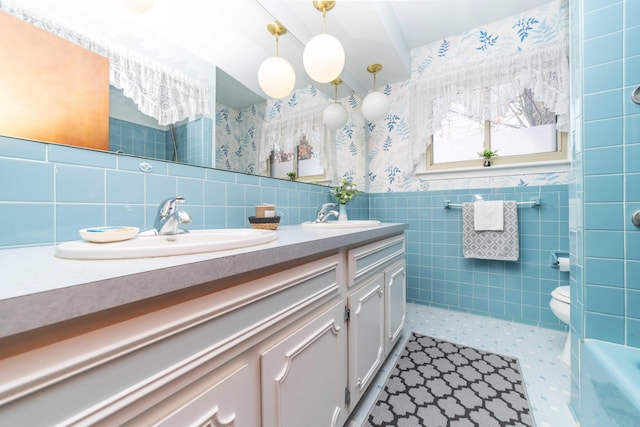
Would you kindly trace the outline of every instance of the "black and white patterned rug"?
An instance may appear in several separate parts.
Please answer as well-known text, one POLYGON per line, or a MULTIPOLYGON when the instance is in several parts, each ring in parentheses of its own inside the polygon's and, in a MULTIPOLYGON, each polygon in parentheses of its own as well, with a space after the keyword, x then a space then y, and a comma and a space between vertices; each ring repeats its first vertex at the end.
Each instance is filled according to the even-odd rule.
POLYGON ((451 427, 534 426, 517 359, 488 352, 413 333, 409 338, 398 360, 363 425, 367 427, 451 427))

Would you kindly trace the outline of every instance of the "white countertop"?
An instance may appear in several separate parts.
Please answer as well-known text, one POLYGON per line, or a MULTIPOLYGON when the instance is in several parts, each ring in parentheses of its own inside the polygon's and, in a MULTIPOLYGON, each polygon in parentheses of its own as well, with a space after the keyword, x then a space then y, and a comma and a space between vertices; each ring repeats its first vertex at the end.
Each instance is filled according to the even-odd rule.
POLYGON ((277 231, 278 239, 269 243, 240 249, 189 255, 121 260, 72 260, 53 257, 54 246, 45 246, 0 250, 0 267, 3 279, 0 288, 0 338, 88 314, 134 302, 208 282, 269 267, 274 265, 355 245, 403 232, 408 225, 384 223, 377 227, 345 230, 341 229, 314 230, 297 225, 280 227, 277 231))

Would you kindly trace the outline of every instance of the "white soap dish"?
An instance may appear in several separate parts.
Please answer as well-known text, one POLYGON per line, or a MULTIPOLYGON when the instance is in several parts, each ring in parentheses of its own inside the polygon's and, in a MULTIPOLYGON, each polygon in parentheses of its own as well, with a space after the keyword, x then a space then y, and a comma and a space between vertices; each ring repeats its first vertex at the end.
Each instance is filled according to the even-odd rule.
POLYGON ((121 241, 130 239, 136 236, 140 228, 128 226, 108 226, 106 227, 92 227, 79 230, 79 233, 82 238, 87 241, 97 243, 104 243, 121 241))

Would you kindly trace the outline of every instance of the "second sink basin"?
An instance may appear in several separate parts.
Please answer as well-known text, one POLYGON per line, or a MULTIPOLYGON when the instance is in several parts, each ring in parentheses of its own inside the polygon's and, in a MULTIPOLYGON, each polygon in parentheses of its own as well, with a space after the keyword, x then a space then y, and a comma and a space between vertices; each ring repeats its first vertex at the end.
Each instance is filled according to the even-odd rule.
POLYGON ((324 229, 338 229, 359 228, 374 227, 380 225, 380 221, 376 220, 349 220, 345 221, 331 220, 333 221, 321 222, 314 222, 310 221, 302 223, 303 227, 311 228, 324 229))
POLYGON ((93 243, 81 240, 62 243, 55 247, 54 255, 61 258, 78 259, 125 259, 182 255, 242 248, 271 242, 277 238, 276 232, 272 230, 250 229, 212 229, 208 230, 193 230, 186 234, 143 237, 138 237, 128 240, 110 243, 93 243))

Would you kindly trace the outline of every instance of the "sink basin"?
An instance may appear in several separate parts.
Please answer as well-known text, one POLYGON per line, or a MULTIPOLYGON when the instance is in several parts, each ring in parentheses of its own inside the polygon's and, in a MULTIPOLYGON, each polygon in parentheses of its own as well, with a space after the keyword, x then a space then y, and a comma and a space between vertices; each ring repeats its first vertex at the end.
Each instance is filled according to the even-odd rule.
POLYGON ((308 221, 301 224, 302 226, 307 228, 326 229, 340 229, 359 228, 374 227, 379 225, 381 221, 375 220, 353 220, 341 221, 331 220, 333 221, 321 222, 314 222, 308 221))
POLYGON ((62 243, 55 247, 54 255, 61 258, 78 259, 125 259, 182 255, 234 249, 258 245, 270 242, 276 239, 278 234, 273 230, 251 229, 211 229, 209 230, 193 230, 185 234, 142 237, 138 236, 128 240, 110 243, 94 243, 81 240, 62 243))

